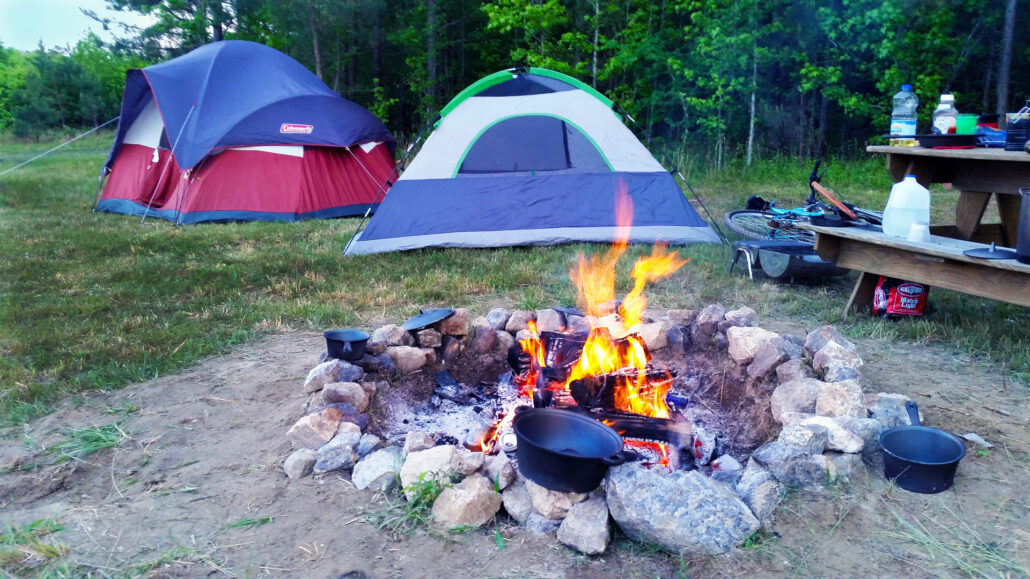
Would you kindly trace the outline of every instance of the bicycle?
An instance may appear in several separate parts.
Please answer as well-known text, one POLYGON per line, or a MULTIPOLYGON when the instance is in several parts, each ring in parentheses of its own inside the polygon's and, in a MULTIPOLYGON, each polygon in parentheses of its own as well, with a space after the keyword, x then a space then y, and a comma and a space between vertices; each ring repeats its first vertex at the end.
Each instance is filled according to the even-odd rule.
POLYGON ((794 224, 800 221, 826 225, 857 224, 882 225, 882 213, 858 207, 843 201, 821 184, 823 173, 819 171, 822 161, 818 159, 809 177, 810 194, 804 207, 785 209, 775 208, 775 201, 768 202, 757 196, 749 197, 746 209, 731 211, 725 215, 724 221, 728 228, 743 237, 756 240, 787 240, 796 241, 810 245, 814 244, 815 236, 811 231, 795 228, 794 224), (819 197, 825 199, 829 204, 820 201, 819 197))

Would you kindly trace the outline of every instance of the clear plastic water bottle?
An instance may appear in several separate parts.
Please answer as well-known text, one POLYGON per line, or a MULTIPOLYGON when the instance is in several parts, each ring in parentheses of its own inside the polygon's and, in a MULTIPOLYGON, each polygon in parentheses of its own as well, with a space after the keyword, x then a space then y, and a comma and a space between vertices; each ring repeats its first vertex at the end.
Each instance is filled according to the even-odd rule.
POLYGON ((954 105, 954 95, 947 93, 940 95, 940 101, 933 114, 932 133, 942 135, 956 132, 958 112, 954 105))
POLYGON ((911 84, 902 84, 900 91, 893 96, 893 106, 891 118, 890 133, 891 138, 913 137, 916 133, 917 127, 917 109, 919 100, 911 84))
POLYGON ((914 222, 920 221, 930 224, 930 195, 928 190, 917 182, 915 175, 907 175, 902 181, 893 185, 883 216, 882 222, 883 232, 887 235, 902 238, 907 238, 914 222))

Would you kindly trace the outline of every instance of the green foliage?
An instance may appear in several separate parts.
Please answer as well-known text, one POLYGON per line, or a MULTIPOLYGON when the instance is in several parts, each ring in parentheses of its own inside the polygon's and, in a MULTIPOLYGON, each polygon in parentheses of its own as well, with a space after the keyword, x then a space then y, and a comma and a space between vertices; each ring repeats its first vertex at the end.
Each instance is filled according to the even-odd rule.
POLYGON ((402 489, 400 497, 386 497, 384 506, 378 510, 369 510, 365 512, 366 519, 380 530, 386 532, 395 537, 408 536, 419 527, 428 525, 432 519, 432 506, 438 496, 448 485, 434 478, 427 478, 426 473, 422 473, 416 482, 402 489))
POLYGON ((56 463, 71 459, 79 460, 97 451, 116 446, 129 437, 119 426, 116 422, 108 425, 79 429, 73 429, 67 428, 62 430, 65 439, 45 449, 48 454, 56 457, 56 463))
POLYGON ((39 576, 71 576, 70 570, 60 560, 68 551, 68 547, 55 541, 52 536, 64 529, 55 519, 41 519, 21 527, 6 522, 3 526, 3 532, 0 532, 0 569, 6 575, 14 577, 39 576))

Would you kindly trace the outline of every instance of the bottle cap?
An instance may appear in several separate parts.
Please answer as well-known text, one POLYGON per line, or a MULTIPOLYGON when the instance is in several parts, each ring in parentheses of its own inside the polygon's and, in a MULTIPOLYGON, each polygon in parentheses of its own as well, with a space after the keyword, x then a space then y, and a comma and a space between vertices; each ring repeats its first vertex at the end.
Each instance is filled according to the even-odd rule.
POLYGON ((911 84, 902 84, 901 87, 901 91, 912 92, 913 88, 911 84))
POLYGON ((943 102, 954 102, 954 97, 952 94, 948 93, 943 93, 940 97, 940 101, 943 102))

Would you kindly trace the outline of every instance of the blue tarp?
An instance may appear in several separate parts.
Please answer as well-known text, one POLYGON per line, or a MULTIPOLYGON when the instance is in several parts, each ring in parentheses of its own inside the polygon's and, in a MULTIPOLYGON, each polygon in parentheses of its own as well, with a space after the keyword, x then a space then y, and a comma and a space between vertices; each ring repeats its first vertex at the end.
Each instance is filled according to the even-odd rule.
POLYGON ((129 127, 151 98, 155 99, 162 118, 169 144, 174 144, 173 153, 181 169, 194 168, 212 149, 264 145, 350 146, 370 142, 395 143, 392 135, 378 118, 360 106, 340 97, 301 64, 279 51, 254 42, 231 40, 207 44, 182 56, 146 68, 127 71, 126 85, 116 139, 104 167, 109 172, 129 127))

